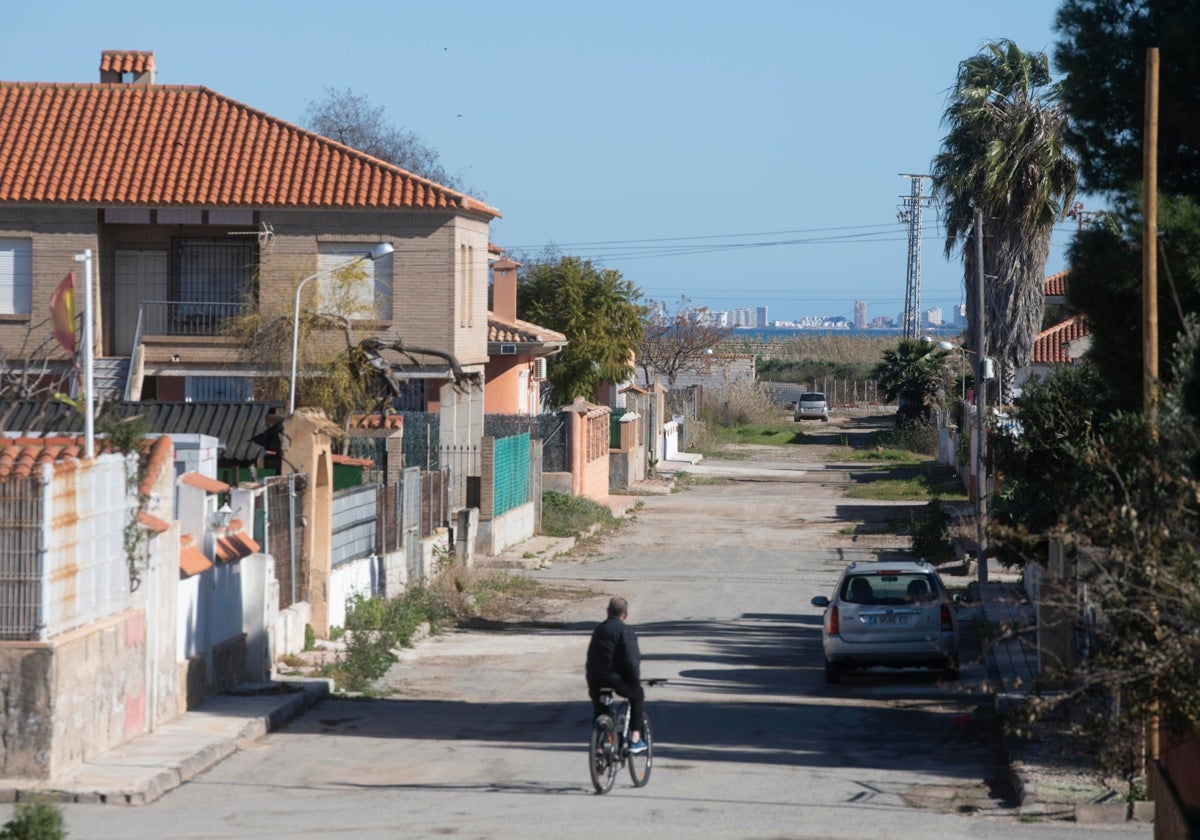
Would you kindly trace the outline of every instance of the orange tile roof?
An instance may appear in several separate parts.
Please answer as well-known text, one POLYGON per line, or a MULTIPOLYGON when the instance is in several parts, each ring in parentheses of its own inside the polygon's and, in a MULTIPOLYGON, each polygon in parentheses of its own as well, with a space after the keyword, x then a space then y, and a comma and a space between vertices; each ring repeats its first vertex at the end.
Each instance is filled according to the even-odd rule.
POLYGON ((183 475, 179 481, 183 484, 201 489, 209 493, 219 493, 229 491, 229 486, 227 483, 213 479, 196 472, 190 472, 183 475))
POLYGON ((142 457, 144 466, 142 480, 139 486, 139 492, 144 496, 150 496, 153 491, 154 485, 163 471, 173 466, 173 441, 167 436, 163 435, 152 441, 144 441, 142 457))
POLYGON ((1069 270, 1065 270, 1049 276, 1044 279, 1044 293, 1046 297, 1066 297, 1069 281, 1069 270))
MULTIPOLYGON (((500 213, 484 203, 202 87, 135 84, 0 83, 0 201, 22 203, 228 207, 363 208, 397 209, 420 208, 463 210, 496 217, 500 213)), ((143 53, 106 53, 103 60, 122 70, 148 60, 143 53)))
POLYGON ((155 69, 154 53, 149 51, 129 51, 107 50, 102 52, 99 70, 122 73, 141 73, 155 69))
POLYGON ((137 516, 137 520, 140 525, 155 533, 162 533, 169 529, 169 523, 158 517, 145 512, 139 512, 137 516))
POLYGON ((219 562, 228 563, 256 553, 260 550, 259 544, 250 536, 243 532, 227 533, 227 534, 216 539, 214 547, 216 558, 219 562))
POLYGON ((1088 337, 1090 333, 1085 316, 1077 315, 1043 331, 1037 335, 1029 360, 1035 364, 1071 364, 1075 361, 1069 354, 1069 347, 1072 343, 1088 337))
POLYGON ((57 468, 65 467, 81 457, 86 448, 83 439, 67 438, 14 438, 0 440, 0 480, 11 478, 25 478, 38 473, 44 464, 53 464, 57 468))
POLYGON ((213 564, 205 555, 201 549, 193 544, 193 538, 189 535, 183 535, 181 539, 180 558, 179 562, 180 566, 181 577, 190 577, 212 568, 213 564))
POLYGON ((565 343, 567 340, 565 335, 556 331, 523 321, 508 322, 497 318, 493 313, 488 314, 488 341, 492 343, 565 343))

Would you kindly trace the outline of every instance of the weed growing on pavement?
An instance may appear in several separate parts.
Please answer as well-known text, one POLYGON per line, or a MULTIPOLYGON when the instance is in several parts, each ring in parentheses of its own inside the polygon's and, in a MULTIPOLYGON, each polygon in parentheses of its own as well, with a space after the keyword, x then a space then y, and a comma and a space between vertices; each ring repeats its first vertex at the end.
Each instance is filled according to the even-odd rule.
POLYGON ((928 467, 916 473, 877 479, 851 485, 846 492, 846 498, 894 501, 928 501, 936 497, 951 500, 964 500, 966 496, 961 481, 953 470, 928 467))
POLYGON ((370 693, 374 682, 384 675, 396 658, 397 649, 411 646, 420 627, 427 625, 431 634, 436 634, 449 624, 464 624, 506 599, 531 600, 543 595, 544 585, 532 578, 500 570, 459 567, 448 561, 438 564, 437 572, 431 581, 410 587, 397 598, 387 599, 355 595, 347 603, 345 626, 338 629, 345 648, 337 661, 323 667, 320 674, 332 679, 341 690, 359 693, 370 693))
POLYGON ((60 840, 67 836, 62 811, 57 805, 43 798, 36 797, 16 803, 14 817, 0 828, 0 840, 60 840))
POLYGON ((615 527, 618 522, 608 508, 589 499, 569 496, 548 490, 543 495, 542 524, 542 533, 548 536, 557 537, 577 536, 591 530, 594 525, 605 527, 615 527))

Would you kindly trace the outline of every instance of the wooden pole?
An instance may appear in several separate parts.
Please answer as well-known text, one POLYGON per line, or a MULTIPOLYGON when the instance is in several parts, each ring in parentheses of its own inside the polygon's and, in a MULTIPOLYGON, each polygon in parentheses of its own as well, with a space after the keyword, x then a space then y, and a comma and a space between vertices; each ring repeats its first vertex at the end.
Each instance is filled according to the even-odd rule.
MULTIPOLYGON (((1157 242, 1157 171, 1159 50, 1152 47, 1147 49, 1146 61, 1143 192, 1144 196, 1143 263, 1143 408, 1151 436, 1157 438, 1156 419, 1158 392, 1157 242)), ((1159 702, 1156 693, 1151 702, 1150 713, 1146 731, 1146 774, 1148 795, 1150 799, 1156 798, 1153 787, 1154 767, 1160 752, 1160 731, 1159 702)), ((1150 612, 1153 617, 1157 615, 1157 604, 1151 601, 1150 612)))
POLYGON ((986 449, 986 382, 984 376, 986 361, 986 333, 985 329, 983 221, 982 209, 977 207, 975 211, 974 232, 976 259, 976 335, 977 341, 975 362, 976 396, 976 439, 975 454, 978 583, 988 583, 986 524, 987 506, 986 449))
POLYGON ((1157 162, 1159 53, 1157 48, 1149 48, 1147 52, 1144 159, 1144 178, 1143 285, 1143 350, 1144 372, 1143 383, 1144 411, 1152 429, 1156 426, 1158 370, 1157 258, 1157 162))

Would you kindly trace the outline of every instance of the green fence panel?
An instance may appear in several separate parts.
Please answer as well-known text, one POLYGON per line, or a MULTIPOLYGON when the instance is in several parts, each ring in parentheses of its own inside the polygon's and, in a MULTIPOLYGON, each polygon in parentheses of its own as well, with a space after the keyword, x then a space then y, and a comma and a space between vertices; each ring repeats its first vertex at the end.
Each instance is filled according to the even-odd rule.
POLYGON ((530 434, 523 434, 495 439, 494 489, 493 516, 498 516, 530 501, 531 486, 530 477, 530 434))

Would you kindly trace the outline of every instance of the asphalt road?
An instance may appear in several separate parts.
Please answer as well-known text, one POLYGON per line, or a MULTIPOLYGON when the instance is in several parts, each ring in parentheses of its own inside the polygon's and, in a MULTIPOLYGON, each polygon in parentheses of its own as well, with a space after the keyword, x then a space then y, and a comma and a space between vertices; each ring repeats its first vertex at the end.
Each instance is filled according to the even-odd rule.
MULTIPOLYGON (((796 447, 786 455, 779 449, 750 450, 746 460, 703 463, 692 471, 701 480, 682 493, 646 498, 631 522, 589 555, 559 561, 533 574, 548 581, 590 588, 595 596, 568 603, 545 628, 458 632, 426 640, 387 673, 387 699, 330 700, 151 805, 135 809, 73 805, 66 808, 71 838, 298 838, 339 835, 360 837, 585 838, 634 833, 656 838, 948 838, 1151 837, 1149 826, 1090 827, 1024 821, 1005 803, 997 755, 982 712, 990 707, 983 665, 965 662, 960 682, 944 683, 937 673, 887 671, 848 676, 840 686, 824 685, 819 642, 820 610, 809 605, 812 595, 827 594, 846 562, 900 545, 879 526, 900 513, 892 506, 843 500, 844 486, 867 477, 861 467, 830 464, 828 447, 796 447), (648 691, 656 752, 650 784, 635 790, 623 774, 607 797, 593 794, 587 774, 585 745, 590 711, 581 670, 588 635, 613 593, 627 595, 641 640, 644 675, 670 678, 667 685, 648 691)), ((865 427, 835 422, 808 430, 834 442, 865 427)))

